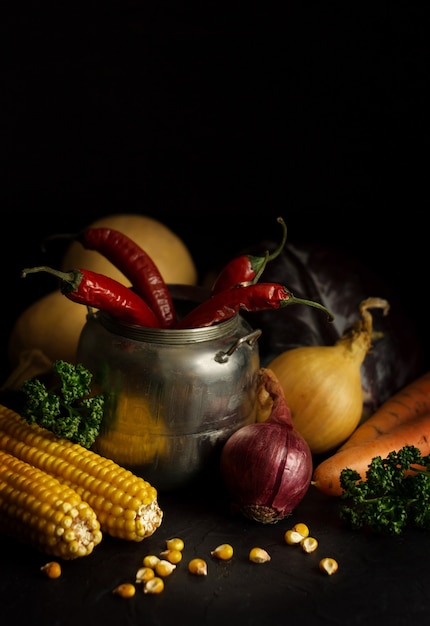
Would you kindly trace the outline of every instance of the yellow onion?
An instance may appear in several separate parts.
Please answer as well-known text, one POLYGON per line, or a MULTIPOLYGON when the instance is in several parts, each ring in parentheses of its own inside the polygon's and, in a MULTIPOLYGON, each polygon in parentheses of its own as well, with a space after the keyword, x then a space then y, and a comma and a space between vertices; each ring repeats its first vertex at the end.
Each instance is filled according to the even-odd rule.
MULTIPOLYGON (((221 451, 220 467, 223 480, 231 498, 232 508, 251 520, 263 523, 275 523, 291 513, 303 498, 309 488, 313 469, 311 452, 307 443, 295 428, 280 384, 273 372, 266 368, 260 368, 258 385, 269 395, 271 408, 269 416, 265 421, 248 424, 236 431, 228 438, 221 451)), ((268 405, 264 394, 259 392, 257 402, 263 401, 266 409, 268 405)))
POLYGON ((369 298, 361 302, 359 309, 361 317, 352 328, 348 329, 333 346, 304 346, 285 351, 274 358, 268 365, 274 372, 279 380, 290 408, 294 425, 306 440, 313 454, 326 453, 336 448, 350 436, 361 420, 363 404, 363 395, 360 371, 361 366, 372 345, 373 319, 368 309, 375 308, 383 309, 383 315, 388 313, 389 305, 386 300, 378 298, 369 298))

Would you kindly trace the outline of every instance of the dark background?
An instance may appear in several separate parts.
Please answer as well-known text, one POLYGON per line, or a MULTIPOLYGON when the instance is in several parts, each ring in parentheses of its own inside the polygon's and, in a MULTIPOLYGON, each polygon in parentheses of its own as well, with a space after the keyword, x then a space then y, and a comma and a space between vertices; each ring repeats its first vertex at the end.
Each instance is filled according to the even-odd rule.
POLYGON ((234 3, 225 8, 210 2, 195 6, 126 1, 52 7, 4 9, 1 34, 7 45, 2 85, 2 107, 4 182, 2 245, 3 317, 2 352, 13 321, 23 308, 53 284, 50 280, 21 284, 20 269, 40 262, 40 241, 49 233, 78 230, 94 219, 111 213, 136 212, 159 218, 183 238, 194 257, 201 277, 242 248, 268 236, 279 238, 278 214, 287 221, 289 241, 304 240, 335 244, 366 261, 401 293, 427 344, 427 208, 427 103, 428 39, 424 5, 396 2, 374 4, 371 8, 339 2, 249 6, 234 3))

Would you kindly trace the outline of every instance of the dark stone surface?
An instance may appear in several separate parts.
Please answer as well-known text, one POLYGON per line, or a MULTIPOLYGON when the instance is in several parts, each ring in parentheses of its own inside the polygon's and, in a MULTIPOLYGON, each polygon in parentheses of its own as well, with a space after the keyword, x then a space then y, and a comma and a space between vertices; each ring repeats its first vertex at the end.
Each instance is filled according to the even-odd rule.
POLYGON ((277 626, 287 623, 328 624, 356 626, 365 622, 373 625, 388 621, 398 624, 425 619, 428 613, 428 599, 424 590, 428 583, 427 550, 429 539, 425 532, 409 530, 399 537, 381 537, 353 531, 343 526, 338 517, 338 501, 322 495, 312 488, 291 516, 275 524, 262 525, 233 515, 218 482, 209 478, 195 489, 158 496, 165 515, 162 524, 153 536, 136 545, 106 537, 90 556, 64 563, 61 579, 47 580, 38 569, 48 560, 45 555, 1 538, 2 574, 0 581, 3 621, 15 624, 25 624, 29 621, 67 626, 78 622, 88 625, 98 622, 130 626, 141 623, 174 625, 183 620, 212 626, 224 621, 255 625, 268 621, 277 626), (139 586, 133 599, 120 599, 112 594, 113 588, 120 583, 132 581, 146 554, 159 554, 165 547, 165 540, 179 535, 184 541, 183 559, 165 582, 163 594, 156 596, 145 595, 139 586), (314 553, 306 554, 297 546, 288 546, 284 540, 284 532, 296 522, 305 522, 320 545, 314 553), (212 558, 209 553, 220 543, 229 543, 235 548, 232 561, 221 562, 212 558), (208 576, 194 577, 187 570, 188 561, 195 557, 205 558, 208 565, 208 576), (267 549, 272 561, 262 564, 249 563, 248 554, 254 545, 267 549), (328 576, 319 570, 318 563, 323 556, 334 557, 340 565, 336 574, 328 576))

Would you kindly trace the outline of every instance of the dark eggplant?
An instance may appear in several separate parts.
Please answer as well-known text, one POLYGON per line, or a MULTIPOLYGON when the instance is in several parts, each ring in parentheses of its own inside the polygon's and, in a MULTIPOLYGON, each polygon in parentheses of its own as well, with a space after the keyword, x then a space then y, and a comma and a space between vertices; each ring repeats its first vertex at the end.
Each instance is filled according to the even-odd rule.
MULTIPOLYGON (((260 280, 269 282, 274 281, 286 285, 295 296, 318 301, 330 310, 336 318, 331 323, 322 312, 314 308, 297 305, 274 311, 246 313, 246 317, 251 325, 262 330, 259 345, 262 366, 267 366, 274 357, 283 351, 303 345, 333 345, 339 338, 359 317, 359 304, 368 297, 377 297, 387 299, 391 309, 385 317, 380 310, 372 311, 375 336, 373 347, 366 357, 361 369, 362 384, 364 394, 363 419, 371 413, 391 395, 423 372, 424 356, 421 342, 413 323, 398 296, 377 274, 360 261, 335 248, 306 243, 288 243, 282 253, 268 264, 260 280)), ((276 248, 276 243, 267 241, 250 253, 256 254, 276 248)))

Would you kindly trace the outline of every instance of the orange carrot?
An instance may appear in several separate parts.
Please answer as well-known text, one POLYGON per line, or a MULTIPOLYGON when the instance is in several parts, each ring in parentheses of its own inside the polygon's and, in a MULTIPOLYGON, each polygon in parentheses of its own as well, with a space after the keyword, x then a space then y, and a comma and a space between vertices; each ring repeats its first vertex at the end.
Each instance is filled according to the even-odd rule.
POLYGON ((369 419, 361 424, 340 448, 332 455, 320 463, 314 470, 312 484, 328 495, 339 496, 342 492, 340 484, 340 472, 346 468, 355 469, 363 479, 371 461, 375 456, 386 457, 388 453, 399 450, 406 445, 413 445, 420 449, 423 455, 430 454, 430 372, 427 372, 395 394, 379 407, 369 419))
POLYGON ((402 423, 415 418, 425 413, 430 413, 430 372, 427 372, 400 390, 385 402, 374 412, 372 416, 362 423, 342 445, 339 450, 374 439, 382 434, 389 432, 402 423))

